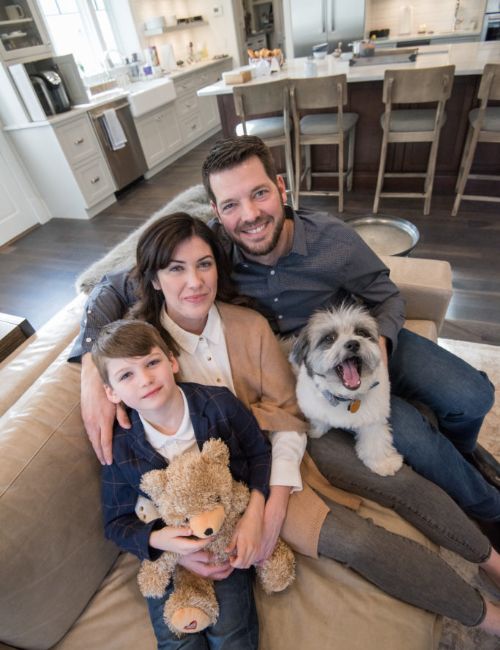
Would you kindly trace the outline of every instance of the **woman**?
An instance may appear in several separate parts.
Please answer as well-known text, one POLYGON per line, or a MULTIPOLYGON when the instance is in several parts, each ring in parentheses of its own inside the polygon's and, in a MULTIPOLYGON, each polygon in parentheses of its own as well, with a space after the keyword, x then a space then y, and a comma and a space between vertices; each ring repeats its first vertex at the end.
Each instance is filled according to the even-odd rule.
MULTIPOLYGON (((137 247, 137 264, 133 273, 138 283, 138 302, 132 312, 135 317, 146 319, 157 327, 177 356, 183 381, 226 385, 252 410, 262 429, 270 432, 273 449, 273 470, 271 476, 271 495, 265 509, 262 558, 269 556, 279 532, 297 550, 313 557, 319 553, 346 564, 389 594, 417 606, 500 635, 500 608, 485 601, 479 593, 464 581, 439 557, 413 541, 391 533, 356 514, 356 499, 328 485, 307 455, 301 466, 304 489, 300 490, 299 466, 304 446, 304 433, 307 428, 295 401, 293 375, 266 320, 254 311, 225 302, 233 297, 224 254, 211 230, 202 222, 184 213, 177 213, 158 220, 142 234, 137 247), (329 499, 329 508, 307 484, 329 499)), ((374 491, 366 496, 394 509, 435 542, 478 564, 500 586, 500 558, 487 539, 443 491, 404 466, 394 477, 373 477, 374 491)), ((358 462, 346 434, 345 454, 341 465, 358 462)), ((329 467, 328 478, 332 483, 345 467, 329 467)))

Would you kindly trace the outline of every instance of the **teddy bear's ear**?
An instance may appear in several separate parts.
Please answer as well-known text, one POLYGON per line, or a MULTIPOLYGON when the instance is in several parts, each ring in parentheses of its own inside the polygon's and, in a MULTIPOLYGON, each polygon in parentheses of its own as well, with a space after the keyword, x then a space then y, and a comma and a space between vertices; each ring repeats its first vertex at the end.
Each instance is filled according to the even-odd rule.
POLYGON ((153 470, 144 474, 141 479, 140 488, 155 502, 160 498, 166 487, 168 481, 167 472, 164 470, 153 470))
POLYGON ((227 466, 229 463, 229 451, 227 445, 220 439, 212 439, 205 442, 203 446, 202 453, 203 457, 208 460, 215 461, 218 463, 222 463, 227 466))

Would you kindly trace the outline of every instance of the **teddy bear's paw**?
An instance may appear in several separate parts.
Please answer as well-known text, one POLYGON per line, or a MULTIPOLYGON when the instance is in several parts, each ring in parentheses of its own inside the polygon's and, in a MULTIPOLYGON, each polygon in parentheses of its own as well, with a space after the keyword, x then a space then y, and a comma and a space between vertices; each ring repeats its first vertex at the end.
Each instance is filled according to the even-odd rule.
POLYGON ((163 596, 166 588, 170 582, 171 576, 169 569, 161 560, 154 562, 146 560, 142 562, 137 578, 140 590, 143 596, 149 598, 158 598, 163 596))
POLYGON ((174 590, 165 605, 164 614, 164 620, 171 630, 177 635, 198 632, 216 623, 219 613, 219 609, 212 582, 188 571, 182 567, 178 566, 174 578, 174 590))
POLYGON ((186 634, 197 633, 203 630, 207 627, 212 624, 210 617, 207 613, 200 609, 195 607, 185 607, 174 612, 170 620, 170 626, 178 633, 186 634))
POLYGON ((295 579, 295 560, 293 552, 287 544, 280 539, 278 539, 276 546, 270 558, 257 568, 257 573, 263 589, 268 594, 285 590, 295 579))

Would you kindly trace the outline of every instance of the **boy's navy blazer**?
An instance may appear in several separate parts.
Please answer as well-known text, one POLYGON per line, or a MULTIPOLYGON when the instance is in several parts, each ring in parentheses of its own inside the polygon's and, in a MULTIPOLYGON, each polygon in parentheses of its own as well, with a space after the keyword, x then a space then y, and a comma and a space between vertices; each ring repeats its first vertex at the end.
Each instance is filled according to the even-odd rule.
MULTIPOLYGON (((164 469, 168 463, 146 440, 143 426, 137 411, 129 408, 128 413, 132 425, 130 429, 125 429, 115 422, 113 441, 113 464, 102 468, 102 503, 106 537, 110 538, 124 550, 134 553, 141 559, 156 559, 159 553, 149 546, 149 538, 152 531, 164 526, 160 519, 145 524, 135 515, 135 506, 139 494, 143 494, 139 488, 141 476, 152 469, 164 469)), ((227 388, 200 385, 193 383, 179 383, 180 387, 186 397, 190 415, 199 449, 210 438, 220 438, 228 445, 230 456, 230 470, 234 479, 246 483, 250 489, 258 489, 268 498, 271 461, 270 443, 259 427, 254 417, 246 408, 227 388)))

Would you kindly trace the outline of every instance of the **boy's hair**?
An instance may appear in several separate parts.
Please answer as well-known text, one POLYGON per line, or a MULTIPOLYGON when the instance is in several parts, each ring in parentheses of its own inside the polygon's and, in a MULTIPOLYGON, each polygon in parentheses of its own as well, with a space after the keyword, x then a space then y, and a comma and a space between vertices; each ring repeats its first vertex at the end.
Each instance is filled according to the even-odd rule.
POLYGON ((216 199, 210 184, 210 175, 222 171, 232 168, 255 156, 261 161, 267 175, 273 183, 277 184, 277 174, 276 167, 273 156, 269 148, 261 139, 255 136, 233 136, 216 142, 209 152, 202 166, 202 178, 205 189, 211 201, 216 203, 216 199))
POLYGON ((122 319, 103 326, 92 348, 92 357, 104 384, 109 385, 108 360, 114 359, 147 356, 154 347, 158 347, 169 357, 170 351, 165 342, 155 327, 143 321, 122 319))

